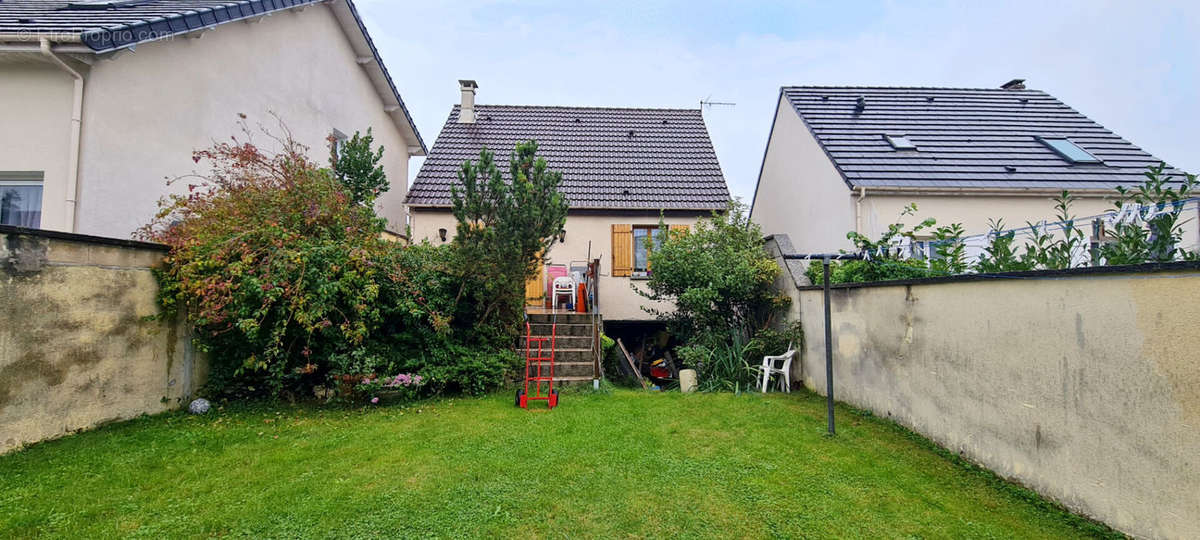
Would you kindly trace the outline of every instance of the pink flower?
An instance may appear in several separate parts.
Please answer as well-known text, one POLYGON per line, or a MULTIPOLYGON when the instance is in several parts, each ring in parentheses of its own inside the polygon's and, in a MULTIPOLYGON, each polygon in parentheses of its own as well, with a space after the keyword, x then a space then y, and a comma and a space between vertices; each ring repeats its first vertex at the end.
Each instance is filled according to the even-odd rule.
POLYGON ((374 404, 378 404, 380 400, 378 397, 375 397, 371 399, 371 403, 374 404))
POLYGON ((362 380, 362 384, 369 384, 370 382, 371 381, 367 378, 365 378, 362 380))

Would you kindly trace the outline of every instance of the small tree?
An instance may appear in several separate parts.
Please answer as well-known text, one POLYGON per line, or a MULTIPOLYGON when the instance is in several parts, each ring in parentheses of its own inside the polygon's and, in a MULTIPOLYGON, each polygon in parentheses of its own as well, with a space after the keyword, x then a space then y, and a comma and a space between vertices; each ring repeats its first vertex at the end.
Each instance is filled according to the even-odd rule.
POLYGON ((354 202, 370 206, 378 195, 389 190, 390 186, 380 162, 384 151, 382 146, 372 152, 373 136, 369 127, 365 136, 356 131, 354 135, 340 144, 336 137, 329 137, 331 148, 331 167, 335 176, 345 187, 348 194, 354 202))
POLYGON ((458 324, 491 326, 501 331, 512 329, 520 318, 524 298, 523 285, 535 270, 539 259, 550 247, 565 224, 568 202, 558 190, 562 180, 561 173, 549 170, 546 160, 537 157, 537 142, 529 141, 517 145, 510 158, 508 181, 504 178, 494 161, 494 154, 484 147, 477 163, 466 161, 458 174, 459 185, 451 186, 452 210, 458 223, 454 243, 457 271, 461 281, 456 300, 458 324))
POLYGON ((735 201, 724 212, 698 222, 693 231, 665 231, 665 225, 660 225, 667 237, 650 255, 651 277, 646 284, 647 290, 635 289, 648 300, 674 302, 675 310, 668 312, 642 307, 646 311, 671 324, 676 335, 686 342, 713 347, 731 339, 731 333, 744 344, 770 324, 777 311, 788 304, 790 299, 774 290, 774 282, 780 271, 779 267, 765 250, 762 229, 748 219, 745 205, 735 201))

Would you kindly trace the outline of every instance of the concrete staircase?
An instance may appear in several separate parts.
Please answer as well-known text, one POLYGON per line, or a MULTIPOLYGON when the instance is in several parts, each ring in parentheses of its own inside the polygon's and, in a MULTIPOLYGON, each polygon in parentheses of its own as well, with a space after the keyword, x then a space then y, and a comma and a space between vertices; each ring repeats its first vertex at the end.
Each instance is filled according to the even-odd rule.
MULTIPOLYGON (((555 364, 555 383, 582 382, 600 378, 595 341, 601 322, 599 315, 561 312, 554 314, 542 312, 527 313, 532 336, 537 337, 550 337, 555 322, 557 322, 555 364)), ((523 360, 526 356, 526 338, 521 336, 517 352, 523 360)))

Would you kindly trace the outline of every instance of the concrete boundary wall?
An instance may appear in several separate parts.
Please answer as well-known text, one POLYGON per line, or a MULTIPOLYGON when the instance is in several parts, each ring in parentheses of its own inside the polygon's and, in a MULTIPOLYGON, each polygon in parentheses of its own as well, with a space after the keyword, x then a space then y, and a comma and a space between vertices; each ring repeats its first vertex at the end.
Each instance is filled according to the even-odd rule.
MULTIPOLYGON (((1050 272, 992 278, 974 277, 834 288, 831 298, 835 398, 891 419, 965 457, 1088 516, 1135 536, 1154 538, 1200 538, 1200 264, 1174 263, 1131 269, 1050 272)), ((794 298, 790 317, 801 320, 808 340, 792 375, 817 393, 825 394, 822 290, 808 285, 801 273, 806 262, 779 259, 788 270, 778 284, 794 298)), ((773 254, 791 252, 786 236, 768 240, 773 254)))
POLYGON ((157 285, 150 269, 161 262, 166 247, 154 244, 0 226, 0 453, 106 423, 159 412, 185 405, 207 374, 207 362, 193 351, 187 327, 182 321, 167 322, 148 318, 159 313, 156 300, 157 285))

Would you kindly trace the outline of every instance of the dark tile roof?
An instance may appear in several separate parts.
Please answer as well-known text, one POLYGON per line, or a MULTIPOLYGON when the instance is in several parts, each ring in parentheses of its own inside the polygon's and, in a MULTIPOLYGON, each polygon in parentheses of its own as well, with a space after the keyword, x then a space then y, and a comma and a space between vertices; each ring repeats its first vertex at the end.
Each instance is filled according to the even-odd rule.
POLYGON ((78 34, 81 42, 96 51, 109 50, 236 20, 254 17, 300 5, 316 3, 321 0, 251 0, 233 1, 193 0, 93 1, 1 0, 0 5, 0 33, 78 34))
MULTIPOLYGON (((282 10, 327 1, 323 0, 88 0, 67 1, 29 0, 0 0, 0 34, 56 37, 71 36, 98 53, 111 51, 234 21, 250 19, 282 10)), ((353 17, 387 84, 404 114, 423 151, 425 144, 352 0, 345 0, 349 12, 353 17)))
POLYGON ((780 89, 851 187, 876 187, 1110 189, 1116 186, 1142 183, 1147 168, 1161 161, 1046 93, 1028 89, 1001 89, 797 86, 780 89), (1038 141, 1036 137, 1065 137, 1101 160, 1102 164, 1072 164, 1038 141), (916 145, 917 151, 896 150, 882 136, 903 134, 916 145), (858 109, 858 98, 865 98, 865 107, 858 109))
POLYGON ((450 184, 457 182, 456 174, 465 160, 476 160, 483 146, 495 152, 503 170, 507 174, 507 157, 518 142, 534 139, 539 143, 539 156, 546 158, 551 169, 563 172, 562 190, 573 208, 613 209, 676 209, 707 210, 724 208, 730 196, 711 141, 699 109, 658 109, 477 105, 475 124, 458 123, 459 108, 456 104, 408 193, 407 203, 416 206, 450 206, 450 184))

